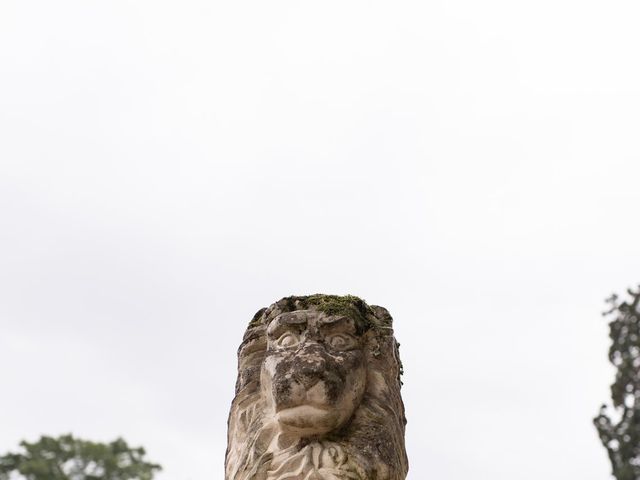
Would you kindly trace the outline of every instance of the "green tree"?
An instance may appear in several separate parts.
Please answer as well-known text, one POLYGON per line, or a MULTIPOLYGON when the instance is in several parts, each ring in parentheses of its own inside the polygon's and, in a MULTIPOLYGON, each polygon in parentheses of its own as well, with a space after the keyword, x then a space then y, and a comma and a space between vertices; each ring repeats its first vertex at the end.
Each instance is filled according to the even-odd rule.
POLYGON ((142 447, 132 448, 121 438, 109 443, 98 443, 75 438, 71 435, 64 435, 57 438, 43 436, 37 441, 33 443, 21 441, 22 452, 16 453, 8 453, 0 457, 0 480, 20 479, 29 480, 152 480, 155 473, 161 469, 160 465, 149 463, 144 459, 145 451, 142 447))
POLYGON ((616 369, 615 382, 611 385, 612 407, 603 405, 598 416, 593 419, 602 442, 608 453, 612 466, 613 474, 617 480, 640 480, 640 291, 628 290, 629 298, 623 302, 615 295, 607 300, 611 308, 603 314, 612 319, 609 324, 611 343, 609 354, 609 359, 616 369))

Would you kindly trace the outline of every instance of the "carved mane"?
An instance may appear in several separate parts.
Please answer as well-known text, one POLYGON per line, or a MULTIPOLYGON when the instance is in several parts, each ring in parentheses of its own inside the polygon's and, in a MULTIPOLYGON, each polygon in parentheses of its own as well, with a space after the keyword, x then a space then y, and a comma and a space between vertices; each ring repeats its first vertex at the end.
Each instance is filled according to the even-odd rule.
POLYGON ((309 480, 313 479, 342 480, 404 480, 409 469, 404 444, 405 419, 404 408, 400 394, 400 377, 402 369, 398 353, 398 345, 393 335, 392 319, 387 310, 377 306, 369 306, 359 298, 350 296, 342 297, 322 295, 287 297, 257 312, 248 327, 238 351, 238 377, 228 422, 228 444, 225 460, 225 480, 309 480), (267 348, 266 329, 272 319, 283 313, 303 309, 314 309, 331 314, 348 314, 361 325, 365 342, 364 352, 367 366, 367 384, 363 398, 350 421, 339 430, 322 439, 312 439, 280 452, 271 449, 278 428, 265 415, 265 400, 261 394, 260 375, 267 348), (333 467, 328 468, 322 459, 330 454, 333 467))

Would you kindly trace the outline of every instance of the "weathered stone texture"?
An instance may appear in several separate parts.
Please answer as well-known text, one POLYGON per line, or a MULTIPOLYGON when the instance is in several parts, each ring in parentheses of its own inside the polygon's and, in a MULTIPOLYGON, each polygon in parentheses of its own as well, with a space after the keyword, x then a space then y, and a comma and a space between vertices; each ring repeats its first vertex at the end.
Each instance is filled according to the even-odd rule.
POLYGON ((313 295, 301 297, 287 297, 258 312, 250 323, 238 352, 238 377, 228 425, 228 445, 225 464, 226 480, 404 480, 408 467, 404 443, 405 415, 400 393, 402 368, 398 354, 398 344, 393 336, 392 319, 385 308, 369 305, 355 296, 313 295))

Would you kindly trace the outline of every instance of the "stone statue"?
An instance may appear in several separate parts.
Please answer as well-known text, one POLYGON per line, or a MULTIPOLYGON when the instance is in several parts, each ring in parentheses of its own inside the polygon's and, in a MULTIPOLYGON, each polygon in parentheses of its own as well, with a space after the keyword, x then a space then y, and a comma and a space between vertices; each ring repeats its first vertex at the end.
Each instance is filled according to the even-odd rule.
POLYGON ((228 423, 228 444, 225 463, 225 480, 405 480, 408 464, 404 445, 405 415, 400 393, 402 368, 398 354, 398 344, 393 336, 392 319, 385 308, 368 305, 359 298, 351 296, 314 295, 285 298, 257 312, 248 327, 238 353, 239 362, 237 383, 228 423))

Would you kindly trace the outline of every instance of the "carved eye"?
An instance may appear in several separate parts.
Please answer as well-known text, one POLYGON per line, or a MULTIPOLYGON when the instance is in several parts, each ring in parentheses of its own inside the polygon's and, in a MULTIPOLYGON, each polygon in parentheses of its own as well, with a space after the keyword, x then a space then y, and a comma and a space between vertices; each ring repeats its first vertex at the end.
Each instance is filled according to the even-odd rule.
POLYGON ((357 340, 352 335, 343 333, 338 333, 336 334, 332 334, 327 336, 325 341, 329 344, 330 347, 336 350, 347 350, 352 348, 356 346, 357 340))
POLYGON ((287 348, 296 346, 299 342, 299 339, 297 335, 291 332, 287 332, 283 334, 276 340, 276 344, 278 347, 287 348))

